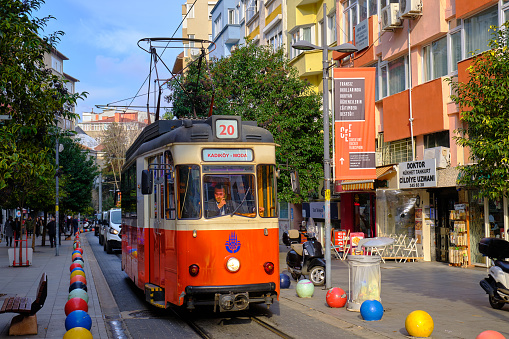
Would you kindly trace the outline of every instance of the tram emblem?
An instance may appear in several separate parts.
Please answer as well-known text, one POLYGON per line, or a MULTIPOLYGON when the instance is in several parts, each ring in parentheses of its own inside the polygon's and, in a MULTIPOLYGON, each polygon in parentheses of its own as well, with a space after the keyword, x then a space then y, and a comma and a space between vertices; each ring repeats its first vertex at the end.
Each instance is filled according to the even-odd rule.
POLYGON ((229 236, 229 238, 225 245, 226 245, 226 250, 230 253, 235 253, 239 251, 241 246, 241 244, 239 240, 238 241, 237 236, 235 232, 232 232, 229 236))

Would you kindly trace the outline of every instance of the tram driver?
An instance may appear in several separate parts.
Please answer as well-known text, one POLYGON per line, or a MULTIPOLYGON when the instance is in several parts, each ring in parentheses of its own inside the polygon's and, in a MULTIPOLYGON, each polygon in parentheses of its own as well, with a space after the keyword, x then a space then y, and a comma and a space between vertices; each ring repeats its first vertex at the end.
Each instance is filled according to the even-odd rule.
POLYGON ((207 203, 205 214, 206 212, 206 218, 211 218, 231 214, 235 209, 233 202, 229 200, 224 186, 218 183, 214 188, 214 199, 209 200, 207 203))

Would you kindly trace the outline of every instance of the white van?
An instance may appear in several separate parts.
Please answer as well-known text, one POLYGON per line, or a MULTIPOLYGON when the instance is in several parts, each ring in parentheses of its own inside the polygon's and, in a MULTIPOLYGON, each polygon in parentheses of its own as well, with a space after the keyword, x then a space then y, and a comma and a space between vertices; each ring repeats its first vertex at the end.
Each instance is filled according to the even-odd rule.
POLYGON ((121 240, 120 236, 121 226, 121 209, 115 208, 105 212, 103 212, 102 229, 101 227, 102 232, 100 236, 103 243, 104 249, 108 254, 112 253, 113 249, 121 249, 121 240))

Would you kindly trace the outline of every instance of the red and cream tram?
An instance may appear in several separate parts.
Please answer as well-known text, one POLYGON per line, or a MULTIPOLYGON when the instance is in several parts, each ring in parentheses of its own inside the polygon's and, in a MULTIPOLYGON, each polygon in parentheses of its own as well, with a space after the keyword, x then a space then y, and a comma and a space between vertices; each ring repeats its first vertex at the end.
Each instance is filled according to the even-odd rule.
POLYGON ((159 307, 167 307, 168 303, 187 306, 189 310, 198 305, 214 305, 214 310, 231 311, 246 309, 250 303, 272 304, 279 295, 279 256, 276 193, 275 145, 271 133, 252 122, 244 122, 237 116, 213 116, 205 120, 160 120, 146 127, 127 152, 122 177, 122 268, 138 287, 145 290, 147 301, 159 307))

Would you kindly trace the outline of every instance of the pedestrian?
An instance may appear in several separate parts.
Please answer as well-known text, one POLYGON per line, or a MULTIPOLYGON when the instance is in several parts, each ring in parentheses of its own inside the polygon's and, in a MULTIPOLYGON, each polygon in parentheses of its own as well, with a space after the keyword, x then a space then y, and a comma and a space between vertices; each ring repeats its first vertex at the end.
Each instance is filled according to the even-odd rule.
POLYGON ((35 232, 37 238, 41 233, 42 219, 41 217, 37 217, 36 219, 35 226, 35 232))
POLYGON ((46 226, 49 237, 50 245, 51 249, 52 248, 54 244, 56 247, 56 226, 55 217, 53 216, 52 215, 51 220, 46 226))
POLYGON ((15 241, 19 240, 20 239, 21 227, 21 223, 18 217, 16 217, 14 221, 11 223, 13 227, 12 227, 13 229, 15 241))
POLYGON ((6 246, 8 246, 12 247, 13 233, 13 220, 11 215, 5 223, 4 228, 4 233, 6 240, 6 246))
POLYGON ((28 216, 28 217, 25 223, 26 229, 27 229, 28 237, 31 237, 35 227, 35 223, 31 216, 28 216))
POLYGON ((79 230, 78 219, 74 216, 72 220, 73 234, 75 235, 77 234, 79 230))

